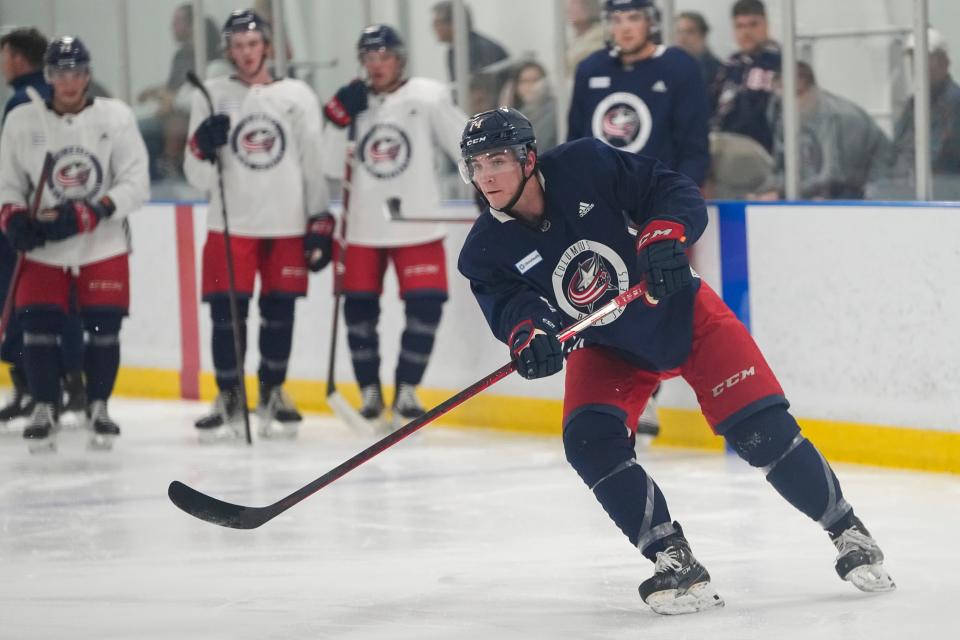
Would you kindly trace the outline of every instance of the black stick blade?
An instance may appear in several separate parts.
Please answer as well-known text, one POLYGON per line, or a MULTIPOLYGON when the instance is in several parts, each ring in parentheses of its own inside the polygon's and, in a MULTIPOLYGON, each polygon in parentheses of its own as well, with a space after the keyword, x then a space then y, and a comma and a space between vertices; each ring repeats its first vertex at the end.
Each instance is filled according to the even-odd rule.
POLYGON ((207 522, 225 527, 239 529, 252 529, 258 527, 270 519, 267 508, 247 507, 225 502, 202 493, 178 481, 172 481, 168 489, 168 497, 179 508, 188 514, 207 522))

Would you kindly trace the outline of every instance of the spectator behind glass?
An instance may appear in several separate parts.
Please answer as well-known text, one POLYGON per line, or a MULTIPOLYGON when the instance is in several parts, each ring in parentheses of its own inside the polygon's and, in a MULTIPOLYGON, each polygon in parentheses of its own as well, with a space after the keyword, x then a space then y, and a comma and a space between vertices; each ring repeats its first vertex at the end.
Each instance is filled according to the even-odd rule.
MULTIPOLYGON (((950 60, 946 43, 941 34, 930 28, 928 34, 931 132, 930 139, 931 169, 934 174, 960 175, 960 87, 953 80, 949 71, 950 60)), ((914 100, 912 96, 897 121, 894 138, 895 160, 894 175, 913 177, 915 157, 914 100)), ((912 33, 905 44, 906 51, 912 60, 914 53, 914 43, 912 33)), ((950 196, 956 198, 958 194, 954 193, 950 196)))
MULTIPOLYGON (((892 153, 891 142, 870 116, 854 102, 819 88, 812 68, 806 62, 797 62, 797 104, 799 116, 799 196, 803 199, 863 199, 868 181, 884 177, 889 170, 892 153)), ((756 199, 772 200, 784 198, 784 172, 783 125, 780 98, 774 102, 774 175, 756 199)), ((781 89, 778 79, 777 86, 778 95, 781 89)))
MULTIPOLYGON (((475 94, 474 98, 482 93, 490 94, 494 101, 507 77, 509 72, 505 65, 494 64, 508 59, 508 53, 501 45, 473 30, 472 14, 469 7, 465 6, 467 28, 469 33, 468 50, 471 94, 475 94)), ((449 0, 444 0, 433 5, 433 28, 438 41, 448 45, 447 62, 449 77, 452 82, 456 81, 454 61, 454 50, 453 5, 449 0)), ((482 107, 480 111, 495 107, 494 102, 480 104, 476 104, 482 107)))
POLYGON ((773 89, 774 77, 781 69, 781 57, 779 45, 769 39, 765 7, 761 0, 738 0, 733 6, 732 12, 735 37, 739 51, 731 55, 721 71, 713 92, 714 129, 721 131, 745 135, 759 142, 768 152, 773 150, 773 133, 768 117, 768 108, 773 89))
MULTIPOLYGON (((605 36, 601 16, 601 9, 599 0, 567 0, 566 7, 566 17, 573 34, 567 38, 566 59, 566 75, 568 79, 572 79, 577 66, 582 60, 595 51, 605 48, 605 36)), ((541 133, 540 129, 536 130, 541 133)))
MULTIPOLYGON (((174 11, 171 22, 171 33, 178 46, 172 59, 166 83, 142 90, 138 96, 138 102, 155 104, 154 115, 141 119, 138 123, 148 151, 151 179, 180 178, 189 112, 189 102, 180 99, 180 90, 186 88, 186 73, 195 69, 193 34, 193 6, 185 2, 174 11)), ((215 24, 207 18, 204 22, 206 34, 206 58, 209 63, 221 57, 221 38, 215 24)))
POLYGON ((700 66, 705 85, 710 92, 713 88, 722 69, 722 63, 710 50, 706 40, 710 29, 703 15, 697 12, 682 12, 677 16, 675 26, 675 44, 696 59, 700 66))
POLYGON ((501 93, 500 104, 514 108, 521 112, 532 122, 537 134, 537 146, 540 151, 545 151, 557 145, 557 105, 546 77, 546 71, 542 65, 535 61, 526 61, 518 66, 501 93))

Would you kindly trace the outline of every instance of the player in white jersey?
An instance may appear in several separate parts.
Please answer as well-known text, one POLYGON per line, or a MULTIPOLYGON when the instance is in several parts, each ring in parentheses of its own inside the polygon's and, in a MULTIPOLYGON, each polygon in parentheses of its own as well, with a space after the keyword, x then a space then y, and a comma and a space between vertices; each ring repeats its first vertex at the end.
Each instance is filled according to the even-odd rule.
POLYGON ((9 113, 0 142, 0 222, 13 247, 25 253, 15 291, 15 307, 24 332, 24 363, 28 386, 37 403, 24 434, 32 449, 52 447, 58 419, 57 406, 60 390, 59 341, 73 289, 87 337, 84 360, 88 423, 93 432, 92 446, 107 447, 120 430, 107 414, 107 402, 113 389, 120 361, 119 331, 129 306, 129 231, 126 218, 149 198, 148 158, 131 109, 118 100, 86 97, 90 76, 90 54, 78 38, 62 37, 51 42, 45 56, 45 74, 53 89, 52 99, 43 106, 32 102, 9 113), (29 208, 49 152, 53 163, 35 219, 29 208))
POLYGON ((271 25, 250 9, 232 12, 223 28, 224 46, 236 72, 232 77, 211 79, 206 85, 213 101, 214 115, 199 90, 194 96, 189 123, 189 149, 183 168, 192 185, 210 192, 207 239, 203 251, 202 297, 209 305, 213 323, 212 352, 219 393, 212 413, 195 422, 202 441, 237 437, 242 421, 239 369, 235 354, 228 291, 224 216, 214 159, 220 154, 238 300, 241 343, 245 345, 246 319, 257 272, 260 277, 259 381, 260 397, 257 410, 262 437, 294 437, 301 416, 282 390, 291 351, 295 301, 307 293, 308 269, 318 271, 330 263, 334 218, 327 212, 328 197, 319 162, 321 120, 318 102, 310 88, 298 79, 275 79, 266 66, 271 50, 271 25))
MULTIPOLYGON (((389 26, 375 25, 362 30, 357 52, 367 74, 366 82, 358 79, 341 88, 323 109, 330 125, 325 128, 324 160, 344 157, 343 146, 348 136, 356 139, 356 168, 352 171, 343 284, 345 318, 355 374, 363 395, 362 417, 379 424, 384 408, 380 379, 379 339, 377 331, 383 280, 388 260, 393 262, 405 308, 406 321, 395 375, 396 391, 392 407, 394 427, 425 412, 414 394, 429 360, 448 289, 443 242, 445 231, 442 225, 389 222, 383 213, 387 199, 399 197, 403 211, 426 217, 439 209, 440 197, 434 165, 436 147, 455 161, 458 157, 459 134, 467 118, 452 102, 447 87, 431 79, 405 77, 406 50, 400 36, 389 26)), ((328 165, 328 174, 335 176, 343 161, 328 165)))

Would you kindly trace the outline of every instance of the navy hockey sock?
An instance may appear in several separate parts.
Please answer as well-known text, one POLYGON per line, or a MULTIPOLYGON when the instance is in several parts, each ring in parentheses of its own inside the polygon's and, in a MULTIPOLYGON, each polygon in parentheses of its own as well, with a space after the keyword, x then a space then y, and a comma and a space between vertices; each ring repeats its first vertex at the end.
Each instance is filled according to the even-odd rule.
POLYGON ((44 308, 28 308, 18 312, 18 316, 23 332, 23 362, 28 388, 32 397, 39 402, 55 404, 60 400, 60 337, 62 333, 65 315, 60 309, 44 308))
POLYGON ((353 365, 357 381, 361 388, 375 384, 380 385, 380 367, 379 340, 377 329, 380 312, 379 299, 375 297, 359 297, 347 296, 344 303, 344 315, 353 365))
MULTIPOLYGON (((220 390, 233 389, 239 385, 239 370, 234 349, 233 334, 229 301, 225 296, 209 301, 212 321, 212 353, 217 385, 220 390)), ((237 303, 240 320, 239 324, 241 343, 241 353, 246 354, 246 321, 249 303, 248 299, 239 299, 237 303)))
POLYGON ((663 494, 654 481, 636 461, 634 450, 634 439, 624 423, 625 417, 612 407, 589 407, 581 410, 570 417, 564 427, 563 440, 567 459, 594 494, 604 509, 634 546, 638 547, 645 556, 654 561, 658 551, 663 551, 662 539, 676 532, 663 494))
POLYGON ((259 304, 260 314, 259 347, 261 359, 258 374, 261 385, 272 387, 281 385, 285 382, 292 344, 295 304, 295 298, 287 296, 265 296, 260 298, 259 304))
POLYGON ((73 313, 66 315, 62 339, 62 365, 63 371, 78 371, 84 368, 84 325, 80 315, 73 313))
POLYGON ((405 326, 401 339, 401 347, 395 377, 397 384, 404 383, 417 385, 421 382, 433 348, 436 333, 442 312, 442 308, 445 298, 432 296, 428 297, 411 297, 405 301, 405 311, 406 319, 405 326))
POLYGON ((810 441, 803 436, 794 418, 782 404, 761 410, 731 427, 723 435, 738 454, 752 466, 762 469, 768 482, 792 505, 828 530, 849 519, 853 508, 844 500, 839 482, 826 460, 810 441))
POLYGON ((96 311, 84 311, 82 315, 83 325, 88 337, 83 353, 87 401, 92 402, 98 400, 107 400, 112 393, 120 363, 120 351, 119 334, 122 322, 122 312, 96 311))

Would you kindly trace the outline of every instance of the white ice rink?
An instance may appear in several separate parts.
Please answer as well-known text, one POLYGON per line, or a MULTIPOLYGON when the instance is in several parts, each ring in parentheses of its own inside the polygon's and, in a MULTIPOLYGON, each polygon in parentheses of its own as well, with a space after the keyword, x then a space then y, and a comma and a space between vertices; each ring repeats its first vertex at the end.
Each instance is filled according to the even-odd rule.
POLYGON ((198 404, 115 400, 111 410, 125 431, 114 452, 87 452, 80 432, 63 432, 57 455, 30 456, 19 436, 0 438, 0 639, 221 639, 382 638, 386 639, 627 638, 673 640, 955 638, 960 585, 960 477, 835 465, 847 497, 885 550, 898 591, 877 596, 862 594, 834 575, 834 549, 820 529, 781 500, 757 473, 738 460, 707 453, 654 448, 640 453, 727 604, 725 609, 671 618, 654 615, 639 598, 636 585, 652 573, 652 565, 628 544, 565 461, 559 441, 428 427, 419 438, 397 445, 257 530, 228 530, 193 519, 175 508, 166 497, 167 484, 175 478, 214 496, 250 506, 271 503, 347 459, 370 442, 323 418, 307 418, 299 442, 216 447, 197 446, 190 421, 205 408, 198 404))

